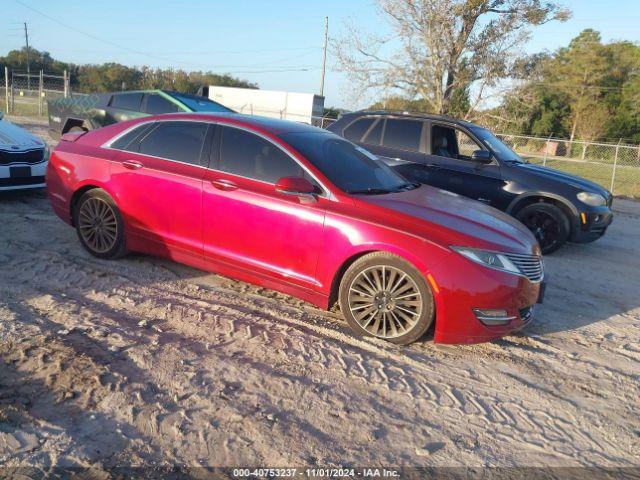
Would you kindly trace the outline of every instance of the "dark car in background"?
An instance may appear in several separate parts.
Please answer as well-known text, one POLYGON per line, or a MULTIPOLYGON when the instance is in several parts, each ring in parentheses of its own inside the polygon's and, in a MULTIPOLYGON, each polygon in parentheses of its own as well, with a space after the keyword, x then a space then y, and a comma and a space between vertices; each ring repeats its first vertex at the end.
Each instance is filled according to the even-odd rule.
POLYGON ((487 129, 472 123, 443 116, 383 111, 361 111, 345 114, 330 126, 329 130, 369 150, 412 181, 430 185, 483 202, 508 213, 522 222, 534 233, 544 253, 552 253, 567 241, 581 243, 594 241, 603 235, 614 217, 611 210, 612 196, 605 188, 580 177, 526 162, 487 129))
POLYGON ((71 97, 52 100, 48 102, 49 127, 53 135, 58 137, 64 133, 87 131, 122 121, 129 120, 146 116, 167 113, 187 112, 232 113, 231 109, 204 97, 166 90, 142 90, 140 91, 126 91, 110 93, 78 94, 71 97))

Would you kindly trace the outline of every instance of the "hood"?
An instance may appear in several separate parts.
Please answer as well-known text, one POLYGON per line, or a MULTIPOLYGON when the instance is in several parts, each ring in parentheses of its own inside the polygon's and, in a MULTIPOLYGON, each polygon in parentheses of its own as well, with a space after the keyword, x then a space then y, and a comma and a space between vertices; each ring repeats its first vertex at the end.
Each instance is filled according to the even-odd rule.
POLYGON ((43 141, 34 135, 27 131, 5 120, 0 120, 0 150, 15 152, 30 150, 37 148, 44 148, 45 145, 43 141))
POLYGON ((457 194, 424 185, 411 191, 380 195, 356 195, 359 201, 378 206, 390 211, 405 214, 418 220, 422 224, 414 224, 410 232, 418 234, 445 246, 455 245, 480 248, 511 253, 539 253, 539 248, 534 236, 524 225, 506 214, 483 203, 468 199, 457 194))
POLYGON ((523 169, 530 173, 546 179, 572 185, 580 191, 584 191, 601 194, 606 198, 608 198, 610 194, 605 188, 593 182, 578 176, 563 172, 552 168, 530 163, 508 165, 512 168, 523 169))

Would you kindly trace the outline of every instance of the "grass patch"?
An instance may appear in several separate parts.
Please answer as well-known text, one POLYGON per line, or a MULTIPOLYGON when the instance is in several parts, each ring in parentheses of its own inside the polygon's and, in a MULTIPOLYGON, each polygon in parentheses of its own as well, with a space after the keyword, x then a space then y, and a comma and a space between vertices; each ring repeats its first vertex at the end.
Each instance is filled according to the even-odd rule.
MULTIPOLYGON (((597 163, 572 161, 553 159, 548 159, 545 166, 579 176, 592 181, 610 190, 613 171, 613 165, 605 165, 597 163)), ((632 198, 640 198, 640 167, 623 166, 617 165, 615 173, 615 179, 613 187, 613 193, 617 196, 624 196, 632 198)), ((532 163, 542 164, 543 162, 541 158, 522 156, 532 163)))

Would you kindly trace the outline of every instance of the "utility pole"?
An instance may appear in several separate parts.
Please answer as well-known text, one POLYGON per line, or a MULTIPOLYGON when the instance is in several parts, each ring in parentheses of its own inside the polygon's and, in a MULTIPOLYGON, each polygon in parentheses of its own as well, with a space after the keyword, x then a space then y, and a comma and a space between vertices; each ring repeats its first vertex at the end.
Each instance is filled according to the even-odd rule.
POLYGON ((30 90, 30 55, 29 50, 28 33, 27 24, 28 23, 24 22, 24 26, 25 40, 26 45, 27 65, 27 90, 30 90))
POLYGON ((328 33, 328 17, 325 17, 325 29, 324 36, 323 55, 323 59, 321 79, 320 90, 320 95, 324 97, 324 84, 325 80, 326 62, 327 55, 328 33))

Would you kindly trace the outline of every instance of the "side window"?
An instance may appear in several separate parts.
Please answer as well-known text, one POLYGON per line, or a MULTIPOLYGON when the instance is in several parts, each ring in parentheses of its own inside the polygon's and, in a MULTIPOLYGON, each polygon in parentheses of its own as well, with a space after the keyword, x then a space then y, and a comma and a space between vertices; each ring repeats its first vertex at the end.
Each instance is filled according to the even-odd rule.
POLYGON ((463 131, 456 128, 439 125, 433 125, 431 134, 432 154, 448 158, 453 158, 463 160, 470 160, 474 151, 484 149, 479 144, 463 131))
POLYGON ((156 128, 151 131, 140 143, 138 149, 139 153, 152 156, 160 157, 185 163, 196 165, 200 165, 200 156, 207 130, 208 124, 200 122, 172 121, 166 122, 159 122, 156 128))
POLYGON ((142 93, 119 93, 113 95, 110 104, 111 107, 125 110, 134 111, 140 111, 140 107, 142 99, 142 93))
POLYGON ((387 147, 398 148, 411 151, 419 151, 423 122, 418 120, 392 119, 387 119, 383 140, 383 145, 387 147))
POLYGON ((143 102, 143 108, 144 112, 151 114, 155 114, 172 113, 180 111, 179 107, 175 104, 157 94, 149 94, 145 95, 145 99, 143 102))
POLYGON ((132 147, 137 152, 137 144, 135 140, 142 137, 145 133, 149 131, 155 124, 149 123, 133 129, 128 132, 120 137, 116 140, 111 143, 110 147, 115 149, 122 150, 131 150, 132 147))
POLYGON ((345 138, 351 141, 358 142, 360 141, 362 137, 373 123, 375 119, 373 118, 363 118, 357 120, 344 129, 343 134, 345 138))
POLYGON ((379 145, 382 137, 382 132, 384 123, 384 119, 379 119, 373 128, 368 132, 362 142, 373 145, 379 145))
POLYGON ((456 138, 458 146, 459 152, 459 156, 470 160, 474 151, 484 149, 474 141, 469 135, 464 132, 460 130, 456 129, 456 138))
POLYGON ((294 160, 273 144, 252 133, 232 127, 224 127, 222 130, 220 151, 219 170, 240 176, 275 184, 281 178, 287 176, 304 176, 305 171, 294 160))

